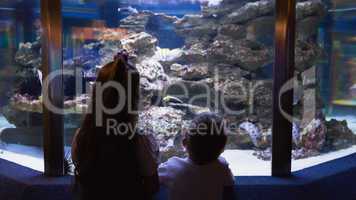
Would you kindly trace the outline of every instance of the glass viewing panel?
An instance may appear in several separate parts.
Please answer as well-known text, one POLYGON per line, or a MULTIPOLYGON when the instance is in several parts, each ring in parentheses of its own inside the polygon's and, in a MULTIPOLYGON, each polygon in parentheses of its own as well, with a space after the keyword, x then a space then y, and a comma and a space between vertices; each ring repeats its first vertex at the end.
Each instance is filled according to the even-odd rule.
MULTIPOLYGON (((166 0, 102 1, 62 0, 64 69, 69 72, 64 79, 65 109, 65 148, 69 159, 71 140, 82 119, 88 100, 90 83, 94 81, 98 70, 112 59, 120 49, 126 49, 135 57, 134 61, 141 76, 141 111, 139 123, 140 129, 153 133, 160 145, 162 162, 173 156, 185 156, 181 143, 181 133, 197 113, 211 111, 220 113, 228 121, 229 139, 224 155, 235 175, 271 175, 272 73, 274 58, 274 46, 275 6, 272 0, 251 1, 247 0, 166 0)), ((355 33, 352 29, 356 15, 353 1, 323 1, 307 0, 297 2, 296 78, 295 84, 293 130, 293 171, 301 169, 355 152, 355 129, 356 125, 355 108, 356 89, 355 64, 355 33)), ((0 1, 0 158, 5 158, 43 171, 42 153, 40 149, 42 142, 42 122, 40 48, 39 0, 0 1)))
POLYGON ((40 50, 40 43, 39 39, 40 35, 40 16, 39 1, 35 0, 30 0, 14 1, 6 0, 0 2, 0 158, 8 160, 26 166, 30 167, 36 170, 43 171, 43 155, 42 146, 43 136, 42 119, 41 88, 42 80, 40 50))
MULTIPOLYGON (((292 153, 293 157, 292 168, 293 171, 302 169, 351 154, 356 152, 356 113, 356 33, 354 29, 356 21, 356 4, 354 1, 342 0, 330 0, 323 3, 315 3, 315 8, 317 8, 314 13, 309 13, 307 18, 303 20, 297 17, 298 23, 297 27, 298 33, 296 51, 296 76, 298 80, 295 89, 295 104, 293 138, 294 147, 292 153)), ((301 9, 302 3, 296 9, 301 9)))
POLYGON ((88 85, 95 79, 96 73, 102 66, 111 61, 116 53, 123 48, 136 57, 135 62, 141 77, 141 111, 139 123, 140 129, 154 134, 160 145, 162 162, 173 156, 185 156, 181 143, 181 133, 189 124, 196 114, 208 111, 218 112, 228 121, 229 139, 224 155, 235 175, 271 175, 271 113, 272 73, 274 45, 274 5, 272 1, 259 1, 255 2, 226 0, 220 1, 191 1, 187 0, 175 1, 138 0, 136 1, 92 1, 88 3, 81 3, 73 1, 63 1, 64 59, 64 67, 73 73, 65 78, 65 105, 70 107, 65 117, 65 133, 66 149, 69 151, 72 138, 75 131, 79 126, 88 97, 88 85), (79 83, 84 83, 82 87, 74 87, 79 83))

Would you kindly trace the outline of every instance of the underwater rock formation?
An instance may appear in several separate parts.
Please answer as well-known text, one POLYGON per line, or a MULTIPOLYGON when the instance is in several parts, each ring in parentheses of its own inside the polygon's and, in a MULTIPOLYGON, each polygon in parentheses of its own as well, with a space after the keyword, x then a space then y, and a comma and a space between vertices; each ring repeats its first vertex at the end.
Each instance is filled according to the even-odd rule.
POLYGON ((244 69, 250 71, 254 71, 268 63, 272 57, 271 52, 265 47, 261 44, 247 40, 215 40, 207 50, 207 56, 209 61, 215 63, 219 63, 230 64, 239 66, 244 69))
POLYGON ((162 13, 156 13, 149 11, 143 11, 141 12, 135 13, 125 18, 120 21, 120 27, 124 29, 126 29, 133 32, 148 32, 148 27, 150 20, 159 20, 156 18, 172 23, 174 23, 179 18, 173 16, 169 16, 162 13))
POLYGON ((201 64, 192 65, 187 67, 182 71, 181 72, 180 76, 181 76, 183 80, 198 81, 203 79, 208 78, 210 77, 209 70, 209 69, 208 65, 205 63, 201 64))
POLYGON ((314 119, 306 126, 301 128, 302 132, 300 133, 301 147, 305 149, 319 151, 323 148, 325 141, 326 130, 327 130, 325 125, 322 120, 318 119, 314 119))
POLYGON ((133 53, 137 55, 138 56, 153 56, 156 49, 157 41, 157 39, 153 37, 153 36, 149 34, 144 32, 142 32, 135 34, 131 35, 127 38, 122 40, 121 41, 123 49, 126 49, 129 53, 133 53))
POLYGON ((314 66, 315 62, 319 59, 322 54, 322 51, 320 47, 316 43, 311 42, 307 42, 298 40, 296 43, 295 58, 295 69, 300 72, 304 71, 313 66, 314 66))
POLYGON ((325 135, 326 139, 325 140, 325 144, 323 147, 323 151, 332 151, 346 148, 350 147, 356 143, 356 135, 349 129, 346 121, 338 121, 334 119, 330 119, 332 120, 326 122, 325 124, 327 128, 327 131, 325 135))
POLYGON ((29 42, 25 43, 20 43, 18 51, 17 51, 15 56, 15 60, 19 65, 24 67, 40 69, 41 65, 41 59, 40 52, 41 46, 40 41, 36 41, 32 43, 29 42))
POLYGON ((275 5, 274 1, 270 0, 264 0, 260 1, 252 2, 247 3, 243 6, 237 10, 232 12, 225 16, 225 23, 232 24, 241 24, 245 23, 250 20, 255 19, 259 17, 268 15, 272 15, 274 11, 275 5))
POLYGON ((177 141, 180 137, 181 132, 184 128, 185 124, 183 118, 184 112, 180 111, 171 107, 160 107, 152 106, 147 110, 142 112, 139 117, 139 121, 138 128, 141 134, 152 134, 158 142, 161 155, 161 161, 165 161, 170 157, 176 155, 176 156, 183 155, 183 150, 180 146, 180 141, 177 141))
MULTIPOLYGON (((256 149, 255 155, 262 160, 271 160, 272 92, 272 81, 260 74, 267 73, 268 67, 273 65, 274 51, 274 18, 275 0, 223 0, 219 5, 203 4, 201 14, 187 15, 181 18, 173 17, 164 14, 147 11, 134 12, 120 22, 120 27, 116 29, 96 29, 96 41, 86 42, 80 49, 80 56, 64 60, 64 68, 83 73, 85 81, 93 81, 98 70, 112 59, 119 50, 126 49, 130 54, 130 60, 137 68, 140 74, 140 85, 142 105, 139 120, 140 132, 153 134, 160 143, 161 159, 165 160, 172 155, 184 155, 181 145, 181 131, 188 127, 191 119, 198 113, 213 110, 224 116, 229 126, 227 149, 256 149), (160 47, 165 40, 180 35, 185 44, 172 47, 160 47), (166 27, 171 32, 160 35, 166 27), (151 28, 163 22, 164 27, 151 28), (187 90, 187 94, 182 96, 182 87, 187 90), (200 99, 189 100, 200 95, 200 99), (209 99, 203 96, 209 94, 209 99)), ((295 57, 296 77, 296 85, 294 103, 294 117, 300 121, 293 123, 293 158, 298 159, 318 155, 325 152, 349 147, 356 143, 355 135, 347 128, 346 122, 326 121, 322 111, 323 107, 314 65, 323 54, 323 50, 316 42, 317 26, 327 10, 321 0, 297 1, 297 36, 295 57)), ((21 69, 27 74, 31 73, 16 90, 4 115, 9 121, 20 127, 24 127, 24 113, 35 113, 38 117, 42 113, 41 86, 38 71, 41 61, 40 52, 41 46, 39 37, 35 42, 21 44, 15 58, 21 69)), ((80 115, 85 108, 89 97, 85 95, 77 97, 70 91, 74 85, 73 76, 65 77, 65 109, 74 116, 70 119, 79 123, 80 115)))

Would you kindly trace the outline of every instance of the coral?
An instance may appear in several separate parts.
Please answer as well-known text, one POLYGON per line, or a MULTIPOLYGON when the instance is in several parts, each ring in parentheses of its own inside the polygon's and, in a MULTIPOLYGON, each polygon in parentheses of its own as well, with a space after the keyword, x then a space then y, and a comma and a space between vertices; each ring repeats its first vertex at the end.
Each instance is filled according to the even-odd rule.
POLYGON ((301 147, 305 149, 310 150, 320 151, 323 147, 325 142, 326 130, 325 124, 324 124, 322 120, 318 119, 313 119, 309 124, 303 128, 300 134, 301 140, 301 147))

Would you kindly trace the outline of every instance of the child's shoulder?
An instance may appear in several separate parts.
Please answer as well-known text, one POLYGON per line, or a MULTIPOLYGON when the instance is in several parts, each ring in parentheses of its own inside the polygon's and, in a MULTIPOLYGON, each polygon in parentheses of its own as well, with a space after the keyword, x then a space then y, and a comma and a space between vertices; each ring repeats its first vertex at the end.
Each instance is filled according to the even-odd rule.
POLYGON ((226 166, 229 166, 229 164, 226 160, 226 159, 220 156, 218 159, 219 164, 226 166))
POLYGON ((174 156, 174 157, 169 158, 166 162, 162 163, 161 165, 177 167, 183 165, 188 164, 188 160, 187 158, 183 158, 174 156))
POLYGON ((166 184, 169 182, 174 180, 182 174, 187 168, 187 163, 184 158, 174 157, 172 157, 165 162, 159 165, 158 171, 160 179, 161 182, 166 184))

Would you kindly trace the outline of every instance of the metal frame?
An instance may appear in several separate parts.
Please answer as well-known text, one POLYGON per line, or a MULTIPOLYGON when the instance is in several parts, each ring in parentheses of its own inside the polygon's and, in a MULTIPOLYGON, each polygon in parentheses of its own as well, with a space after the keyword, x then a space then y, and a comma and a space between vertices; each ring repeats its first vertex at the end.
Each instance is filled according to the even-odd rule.
MULTIPOLYGON (((42 67, 44 78, 47 78, 51 72, 58 70, 63 70, 62 60, 62 25, 61 4, 61 0, 41 0, 41 21, 43 30, 42 43, 42 67)), ((63 135, 64 131, 63 114, 59 113, 55 113, 44 106, 43 124, 44 126, 44 155, 45 175, 50 176, 62 176, 64 173, 64 139, 63 135)), ((48 94, 48 101, 58 108, 63 108, 64 101, 63 94, 63 74, 55 77, 56 78, 49 82, 47 90, 45 88, 43 92, 44 95, 48 94)), ((47 101, 45 97, 43 101, 47 101)))
MULTIPOLYGON (((275 63, 273 73, 273 118, 272 161, 272 176, 291 176, 291 170, 292 131, 292 123, 283 116, 280 109, 280 105, 282 105, 283 110, 292 115, 293 90, 286 91, 279 99, 279 93, 283 85, 293 77, 294 71, 295 28, 296 24, 295 19, 296 0, 276 0, 275 49, 275 63)), ((62 29, 61 0, 41 0, 41 17, 43 30, 42 49, 42 66, 45 78, 52 72, 56 70, 63 70, 62 61, 62 29)), ((60 176, 64 174, 64 148, 63 135, 64 133, 63 114, 56 114, 44 107, 44 148, 45 174, 49 176, 60 176)), ((63 108, 64 99, 63 96, 63 76, 59 76, 49 84, 48 91, 43 91, 49 93, 49 101, 58 108, 63 108)))
POLYGON ((296 19, 295 20, 296 13, 296 0, 276 0, 276 13, 275 36, 275 62, 273 70, 273 105, 272 147, 272 176, 291 176, 291 162, 292 140, 292 122, 285 117, 284 117, 280 108, 290 115, 292 115, 293 109, 293 88, 280 95, 280 92, 282 88, 287 82, 293 78, 294 72, 295 41, 296 19))

